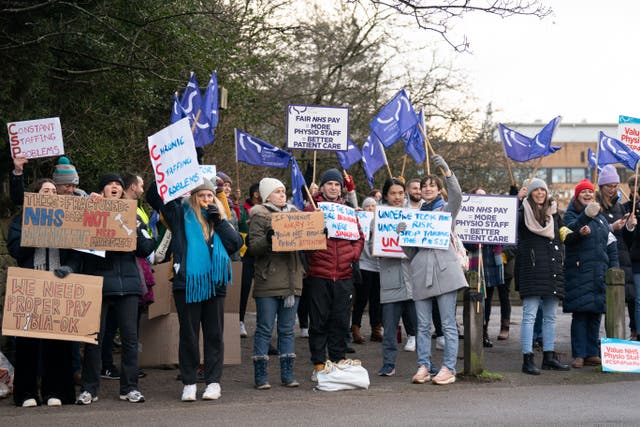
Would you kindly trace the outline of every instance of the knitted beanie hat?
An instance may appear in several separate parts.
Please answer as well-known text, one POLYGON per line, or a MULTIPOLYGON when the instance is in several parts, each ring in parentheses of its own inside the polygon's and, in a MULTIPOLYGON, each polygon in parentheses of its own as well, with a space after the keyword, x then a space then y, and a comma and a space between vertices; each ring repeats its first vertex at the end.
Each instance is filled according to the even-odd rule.
POLYGON ((102 191, 106 185, 112 182, 116 182, 120 184, 123 189, 124 189, 124 183, 121 177, 118 175, 114 173, 107 173, 101 177, 99 184, 99 191, 102 191))
POLYGON ((598 180, 598 185, 601 186, 614 183, 619 185, 620 180, 615 167, 612 165, 605 165, 602 169, 599 175, 598 180))
POLYGON ((220 178, 221 178, 224 183, 232 183, 232 181, 228 175, 223 172, 217 172, 216 176, 220 178))
POLYGON ((332 168, 328 170, 323 174, 323 175, 320 182, 320 187, 329 181, 335 181, 339 182, 342 187, 344 185, 343 178, 342 174, 337 169, 333 168, 332 168))
POLYGON ((75 168, 70 162, 68 158, 63 156, 59 158, 54 171, 52 177, 56 185, 62 185, 66 184, 79 185, 79 177, 75 168))
POLYGON ((267 199, 272 192, 278 188, 286 188, 284 184, 280 180, 273 178, 263 178, 259 184, 259 190, 263 203, 267 201, 267 199))
POLYGON ((535 190, 539 188, 543 188, 548 194, 548 188, 545 182, 542 180, 538 178, 533 178, 527 187, 527 197, 535 190))
POLYGON ((190 191, 191 194, 195 194, 200 191, 207 190, 212 191, 215 195, 216 189, 216 188, 212 181, 206 178, 203 178, 203 183, 199 186, 195 188, 190 191))
POLYGON ((586 190, 590 190, 594 191, 594 187, 592 183, 587 179, 582 179, 584 180, 579 181, 575 188, 574 193, 574 199, 577 199, 579 194, 583 191, 586 190))
POLYGON ((373 198, 372 197, 368 197, 363 200, 362 205, 361 204, 362 209, 365 209, 367 205, 372 204, 377 205, 377 201, 373 198))

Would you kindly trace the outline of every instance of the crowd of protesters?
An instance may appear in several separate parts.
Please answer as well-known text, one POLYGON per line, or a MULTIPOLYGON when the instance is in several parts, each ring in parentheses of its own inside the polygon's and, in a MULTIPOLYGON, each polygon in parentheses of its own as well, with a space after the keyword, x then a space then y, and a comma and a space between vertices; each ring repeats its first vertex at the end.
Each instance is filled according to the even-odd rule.
MULTIPOLYGON (((328 361, 338 362, 353 350, 349 343, 362 344, 367 340, 362 331, 363 314, 368 306, 371 341, 380 342, 381 366, 377 372, 382 377, 395 375, 401 323, 408 338, 404 350, 416 352, 416 370, 412 383, 450 384, 456 381, 459 329, 455 316, 458 291, 468 286, 453 240, 447 249, 402 247, 403 258, 374 257, 372 243, 358 226, 359 236, 355 241, 326 236, 326 250, 273 252, 272 214, 298 211, 287 199, 287 187, 279 180, 268 176, 251 186, 244 202, 239 191, 232 195, 232 180, 221 171, 213 181, 207 179, 185 197, 164 204, 153 181, 145 193, 143 177, 135 173, 103 175, 96 191, 88 194, 79 189, 79 173, 65 156, 57 162, 51 179, 38 179, 30 189, 35 193, 89 197, 95 200, 128 198, 138 201, 135 251, 107 251, 104 257, 68 249, 21 247, 22 218, 18 214, 11 223, 7 246, 20 267, 50 271, 62 279, 72 272, 103 277, 100 332, 97 344, 86 344, 83 351, 73 342, 16 337, 14 402, 18 406, 77 404, 87 405, 98 400, 101 377, 120 379, 119 399, 134 403, 145 402, 137 380, 145 374, 138 367, 139 316, 153 300, 152 264, 170 259, 173 296, 179 320, 179 370, 183 386, 181 401, 196 401, 198 376, 205 380, 202 400, 217 400, 222 392, 224 305, 232 260, 243 260, 240 311, 240 335, 249 336, 244 320, 252 287, 257 310, 253 347, 254 386, 261 391, 271 389, 268 371, 270 356, 278 355, 281 384, 289 388, 301 385, 294 373, 296 315, 304 338, 308 338, 313 382, 328 361), (110 355, 116 329, 122 346, 120 368, 114 366, 110 355), (441 367, 432 363, 432 323, 435 330, 435 348, 444 352, 441 367), (144 198, 155 212, 148 214, 140 203, 144 198), (200 332, 203 340, 203 368, 199 348, 200 332), (278 346, 270 345, 275 328, 278 346), (73 378, 81 387, 77 397, 73 378)), ((640 237, 637 230, 637 207, 621 203, 618 190, 620 179, 613 167, 605 167, 598 178, 598 192, 589 180, 580 181, 563 216, 543 180, 535 178, 510 191, 518 200, 518 241, 516 246, 467 245, 471 255, 471 269, 484 269, 485 293, 483 346, 494 346, 488 334, 493 290, 498 289, 501 316, 498 340, 509 340, 511 276, 524 304, 521 326, 522 373, 540 375, 533 353, 536 319, 540 318, 543 355, 541 369, 563 370, 601 364, 599 346, 600 321, 605 309, 605 275, 608 268, 621 266, 625 272, 632 334, 640 330, 640 237), (556 315, 559 309, 571 314, 571 365, 561 362, 554 348, 556 315)), ((380 190, 373 190, 359 208, 352 176, 333 168, 325 171, 306 203, 305 211, 318 211, 317 202, 333 202, 372 212, 379 206, 449 212, 454 221, 461 207, 463 190, 443 157, 434 154, 432 161, 443 177, 430 174, 418 179, 389 178, 380 190)), ((18 207, 24 203, 26 159, 17 157, 10 175, 10 198, 18 207)), ((402 234, 408 225, 401 222, 395 232, 402 234)), ((469 193, 486 194, 482 188, 473 188, 469 193)), ((638 183, 629 182, 633 194, 638 183)))

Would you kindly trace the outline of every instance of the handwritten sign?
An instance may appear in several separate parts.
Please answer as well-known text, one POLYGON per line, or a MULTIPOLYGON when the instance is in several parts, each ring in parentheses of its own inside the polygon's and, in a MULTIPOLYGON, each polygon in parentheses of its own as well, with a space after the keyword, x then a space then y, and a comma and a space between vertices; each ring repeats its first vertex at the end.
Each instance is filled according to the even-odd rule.
POLYGON ((324 216, 322 212, 290 212, 286 213, 272 213, 272 227, 274 231, 274 235, 272 241, 272 250, 277 252, 282 251, 315 250, 322 250, 326 249, 326 237, 324 233, 324 216))
POLYGON ((461 208, 456 218, 456 232, 462 241, 466 243, 479 243, 491 245, 515 245, 517 241, 517 213, 518 205, 516 196, 500 196, 486 195, 464 194, 461 208))
POLYGON ((71 274, 63 279, 58 278, 51 272, 12 267, 9 266, 2 327, 2 335, 89 342, 96 345, 100 328, 100 318, 102 298, 102 277, 76 274, 71 274))
POLYGON ((369 241, 371 232, 371 224, 373 220, 374 214, 373 212, 365 211, 356 211, 356 215, 358 219, 359 224, 364 236, 365 241, 369 241))
POLYGON ((328 237, 349 240, 358 240, 360 237, 357 218, 356 218, 354 209, 345 205, 329 202, 319 202, 318 205, 324 215, 325 226, 326 226, 328 233, 328 237))
POLYGON ((640 153, 640 119, 632 117, 619 115, 618 134, 617 139, 622 142, 637 153, 640 153))
POLYGON ((28 159, 64 155, 64 148, 60 121, 58 117, 42 119, 16 122, 7 123, 7 127, 10 141, 11 155, 15 159, 17 155, 21 154, 28 159))
POLYGON ((452 218, 450 212, 432 211, 422 211, 409 208, 405 208, 409 210, 406 215, 407 219, 406 223, 407 227, 400 235, 399 246, 417 247, 439 249, 447 249, 449 246, 452 218))
POLYGON ((216 167, 215 165, 200 165, 200 172, 202 176, 206 179, 213 180, 213 182, 215 182, 216 174, 217 174, 216 167))
POLYGON ((347 107, 327 107, 304 105, 289 105, 287 111, 287 147, 291 149, 305 149, 331 151, 346 151, 349 131, 348 121, 349 117, 349 111, 347 107))
POLYGON ((640 373, 640 342, 609 338, 601 338, 601 350, 602 370, 606 372, 627 372, 640 373))
POLYGON ((395 229, 400 222, 407 222, 409 218, 409 209, 398 208, 386 206, 377 206, 374 215, 374 220, 372 237, 373 241, 372 250, 372 255, 379 257, 402 258, 407 258, 399 244, 399 236, 395 229))
POLYGON ((203 180, 197 158, 194 141, 189 124, 188 118, 183 118, 153 135, 148 137, 148 146, 158 188, 158 192, 165 204, 179 197, 202 184, 203 180))
POLYGON ((83 197, 25 193, 22 226, 21 245, 28 247, 46 247, 122 251, 135 251, 137 240, 136 201, 125 199, 108 199, 94 200, 83 197))

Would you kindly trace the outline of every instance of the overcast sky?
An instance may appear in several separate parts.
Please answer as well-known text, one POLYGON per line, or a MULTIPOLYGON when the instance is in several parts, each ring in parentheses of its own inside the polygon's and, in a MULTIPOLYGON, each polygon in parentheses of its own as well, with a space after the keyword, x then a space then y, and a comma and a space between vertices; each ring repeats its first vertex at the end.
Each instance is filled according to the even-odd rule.
POLYGON ((617 123, 619 113, 640 118, 640 0, 542 0, 554 9, 554 14, 541 21, 535 17, 512 17, 504 19, 486 14, 468 15, 456 25, 456 34, 466 34, 471 44, 472 54, 451 54, 456 65, 467 72, 480 107, 492 101, 497 121, 514 122, 548 121, 557 115, 563 115, 563 122, 617 123))

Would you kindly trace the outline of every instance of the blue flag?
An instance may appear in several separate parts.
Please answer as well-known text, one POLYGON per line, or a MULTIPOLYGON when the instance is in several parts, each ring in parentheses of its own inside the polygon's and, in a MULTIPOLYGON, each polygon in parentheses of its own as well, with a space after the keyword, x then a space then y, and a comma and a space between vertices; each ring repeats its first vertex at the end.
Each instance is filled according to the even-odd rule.
POLYGON ((400 137, 417 123, 417 117, 412 105, 404 89, 402 89, 395 95, 393 99, 386 104, 374 118, 370 124, 370 129, 379 139, 384 146, 388 148, 396 142, 400 137))
POLYGON ((291 155, 291 177, 292 197, 292 201, 295 206, 300 210, 304 209, 304 197, 302 191, 303 186, 306 186, 306 182, 294 157, 291 155))
POLYGON ((375 134, 371 133, 364 144, 362 150, 362 161, 367 180, 372 189, 374 185, 374 173, 386 164, 385 157, 383 151, 384 149, 380 141, 375 134))
POLYGON ((417 115, 418 121, 416 125, 402 135, 402 138, 405 144, 405 153, 409 155, 414 159, 416 163, 421 164, 425 161, 426 157, 424 137, 418 126, 420 125, 426 133, 426 128, 424 122, 424 117, 422 109, 417 115))
POLYGON ((256 166, 260 166, 278 168, 288 168, 291 156, 289 153, 266 142, 252 136, 245 132, 235 129, 236 151, 236 160, 256 166))
POLYGON ((202 101, 201 96, 200 90, 196 78, 195 73, 191 73, 191 76, 182 96, 180 102, 185 114, 185 116, 189 117, 190 125, 193 126, 193 122, 195 117, 200 109, 202 101))
MULTIPOLYGON (((198 129, 202 126, 203 132, 203 139, 207 141, 205 145, 215 141, 215 127, 217 126, 219 114, 218 109, 218 88, 217 75, 215 71, 213 71, 206 89, 202 103, 202 110, 200 118, 198 122, 198 129)), ((197 140, 195 146, 199 146, 197 140)))
POLYGON ((610 164, 620 163, 631 170, 635 170, 638 160, 640 160, 640 156, 633 151, 623 143, 616 139, 606 136, 601 130, 599 137, 598 157, 597 161, 599 167, 610 164))
POLYGON ((174 99, 171 113, 170 122, 172 124, 185 117, 186 115, 179 101, 177 96, 177 92, 175 93, 174 94, 174 99))
POLYGON ((532 138, 530 138, 499 123, 499 133, 502 140, 506 155, 513 160, 519 162, 525 162, 534 159, 552 154, 561 149, 561 146, 551 146, 552 137, 561 117, 559 116, 550 121, 542 130, 532 138))
POLYGON ((596 154, 590 149, 592 148, 588 148, 588 164, 590 168, 596 168, 597 159, 596 158, 596 154))
POLYGON ((346 170, 363 158, 358 148, 352 140, 348 139, 347 147, 347 151, 337 151, 335 152, 339 162, 342 168, 346 170))

